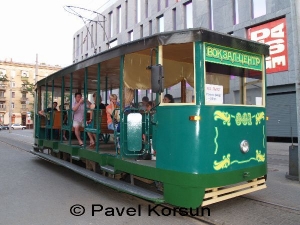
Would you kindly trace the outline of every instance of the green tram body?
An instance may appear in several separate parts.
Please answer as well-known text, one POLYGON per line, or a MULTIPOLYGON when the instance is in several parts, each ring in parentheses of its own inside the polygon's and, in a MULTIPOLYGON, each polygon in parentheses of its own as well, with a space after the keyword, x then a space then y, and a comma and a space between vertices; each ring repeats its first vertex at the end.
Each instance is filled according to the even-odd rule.
MULTIPOLYGON (((73 95, 79 89, 84 90, 85 96, 90 88, 97 91, 111 88, 109 73, 115 73, 111 76, 112 84, 122 93, 126 79, 125 73, 135 70, 134 65, 126 72, 126 57, 133 57, 137 51, 149 58, 146 64, 150 62, 152 48, 157 49, 155 60, 164 66, 164 56, 176 60, 176 55, 186 54, 180 44, 189 44, 193 52, 194 96, 194 101, 188 104, 180 104, 176 103, 168 104, 161 103, 155 107, 154 113, 142 113, 138 111, 124 112, 124 106, 120 106, 121 121, 120 148, 109 154, 101 150, 103 143, 98 143, 95 151, 89 150, 86 143, 84 149, 68 141, 50 139, 46 138, 46 130, 51 130, 51 126, 41 127, 40 117, 36 113, 35 142, 33 153, 45 159, 47 154, 43 153, 42 149, 50 149, 52 154, 59 153, 68 153, 73 161, 85 159, 94 161, 104 168, 108 166, 113 169, 113 173, 126 173, 152 181, 160 181, 163 185, 163 194, 159 197, 147 197, 134 190, 130 191, 103 183, 107 185, 137 196, 159 203, 164 202, 178 206, 195 208, 261 189, 266 187, 264 178, 267 173, 266 140, 265 89, 266 85, 264 60, 270 50, 266 45, 199 28, 179 31, 162 33, 113 48, 63 69, 38 82, 37 87, 36 109, 40 110, 42 98, 41 89, 53 94, 56 88, 61 88, 61 96, 65 96, 64 89, 69 88, 73 95), (260 82, 249 82, 260 87, 262 103, 257 105, 243 104, 218 104, 206 102, 206 66, 214 73, 224 72, 228 75, 236 70, 245 74, 251 70, 255 77, 255 71, 260 73, 260 82), (152 150, 149 144, 142 145, 141 133, 152 133, 152 141, 153 147, 156 151, 156 160, 136 160, 140 153, 140 147, 145 148, 148 153, 152 150), (248 140, 250 150, 246 153, 241 152, 240 145, 243 140, 248 140), (142 118, 138 125, 130 125, 130 114, 142 118), (97 83, 92 88, 85 84, 93 85, 91 79, 96 79, 97 83), (179 46, 172 51, 172 46, 179 46)), ((247 89, 246 78, 242 76, 239 101, 245 102, 247 89)), ((150 71, 141 63, 145 71, 145 76, 151 76, 150 71)), ((160 94, 156 94, 157 105, 162 98, 160 94)), ((71 131, 71 126, 62 126, 62 129, 71 131)), ((98 136, 101 132, 99 127, 94 131, 98 136)), ((120 102, 125 101, 120 93, 120 102)), ((88 139, 85 134, 84 141, 88 139)), ((136 68, 138 72, 142 68, 136 68)), ((227 84, 232 81, 226 80, 227 84)))

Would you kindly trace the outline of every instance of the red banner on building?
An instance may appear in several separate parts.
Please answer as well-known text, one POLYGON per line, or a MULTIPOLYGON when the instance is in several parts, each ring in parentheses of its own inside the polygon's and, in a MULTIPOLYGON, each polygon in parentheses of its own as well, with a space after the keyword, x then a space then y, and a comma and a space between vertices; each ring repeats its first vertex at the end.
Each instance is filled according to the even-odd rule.
POLYGON ((274 21, 254 27, 248 29, 248 39, 249 39, 270 45, 270 56, 266 58, 266 73, 273 73, 288 70, 288 62, 287 43, 286 20, 287 19, 283 18, 278 20, 274 21))

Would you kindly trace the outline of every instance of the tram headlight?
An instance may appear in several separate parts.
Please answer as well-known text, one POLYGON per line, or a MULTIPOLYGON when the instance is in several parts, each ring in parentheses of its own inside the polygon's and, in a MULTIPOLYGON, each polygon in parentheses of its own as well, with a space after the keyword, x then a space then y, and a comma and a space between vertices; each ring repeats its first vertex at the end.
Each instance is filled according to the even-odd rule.
POLYGON ((248 141, 244 140, 240 143, 240 149, 243 153, 247 153, 249 150, 249 145, 248 141))

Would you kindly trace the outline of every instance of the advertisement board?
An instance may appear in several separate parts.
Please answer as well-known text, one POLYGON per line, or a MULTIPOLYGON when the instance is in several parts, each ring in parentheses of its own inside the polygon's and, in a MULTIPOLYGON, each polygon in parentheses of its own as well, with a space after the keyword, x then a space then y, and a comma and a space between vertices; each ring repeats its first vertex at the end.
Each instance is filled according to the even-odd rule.
POLYGON ((287 43, 286 18, 282 18, 277 20, 253 27, 248 29, 248 39, 270 45, 270 56, 266 58, 266 73, 273 73, 288 70, 288 60, 287 43))

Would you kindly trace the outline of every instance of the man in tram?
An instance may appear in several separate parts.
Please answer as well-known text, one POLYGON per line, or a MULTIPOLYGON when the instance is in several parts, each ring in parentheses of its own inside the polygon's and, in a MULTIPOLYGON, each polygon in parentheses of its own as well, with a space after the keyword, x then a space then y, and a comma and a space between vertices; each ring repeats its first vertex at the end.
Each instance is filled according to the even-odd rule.
POLYGON ((75 131, 75 135, 78 141, 80 146, 83 146, 83 142, 80 136, 80 128, 85 126, 84 125, 83 123, 84 121, 84 103, 86 100, 86 104, 88 108, 90 107, 91 103, 83 98, 81 93, 77 92, 76 94, 75 92, 75 100, 72 104, 72 109, 74 113, 73 116, 73 126, 75 131))

